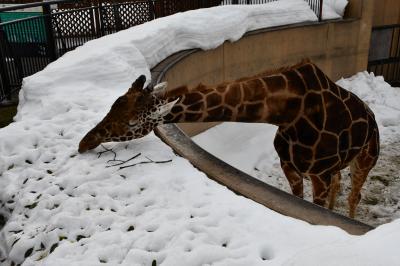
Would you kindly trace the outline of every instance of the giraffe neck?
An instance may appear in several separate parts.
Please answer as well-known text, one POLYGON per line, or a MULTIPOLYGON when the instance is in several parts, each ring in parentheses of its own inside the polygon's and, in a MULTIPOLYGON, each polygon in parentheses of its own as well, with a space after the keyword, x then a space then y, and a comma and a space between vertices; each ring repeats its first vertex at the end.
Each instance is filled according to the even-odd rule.
POLYGON ((227 121, 238 122, 270 123, 279 126, 283 126, 289 124, 298 117, 302 106, 303 97, 306 90, 306 82, 301 73, 297 69, 293 69, 283 72, 275 73, 270 75, 266 74, 260 74, 256 76, 214 86, 206 86, 201 84, 191 89, 186 86, 179 87, 166 92, 165 96, 170 101, 179 99, 170 112, 164 119, 164 123, 211 122, 223 122, 227 121))

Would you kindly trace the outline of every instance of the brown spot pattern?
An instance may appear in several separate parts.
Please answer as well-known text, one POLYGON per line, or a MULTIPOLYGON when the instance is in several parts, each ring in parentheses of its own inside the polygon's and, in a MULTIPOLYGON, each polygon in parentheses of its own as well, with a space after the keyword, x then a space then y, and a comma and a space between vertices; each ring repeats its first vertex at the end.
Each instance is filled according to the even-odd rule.
POLYGON ((225 104, 234 107, 240 104, 241 97, 241 93, 240 84, 236 83, 230 86, 230 88, 225 95, 225 104))
POLYGON ((262 79, 267 85, 268 91, 272 93, 279 92, 285 89, 286 87, 286 82, 283 76, 281 75, 278 76, 276 75, 268 77, 262 79))

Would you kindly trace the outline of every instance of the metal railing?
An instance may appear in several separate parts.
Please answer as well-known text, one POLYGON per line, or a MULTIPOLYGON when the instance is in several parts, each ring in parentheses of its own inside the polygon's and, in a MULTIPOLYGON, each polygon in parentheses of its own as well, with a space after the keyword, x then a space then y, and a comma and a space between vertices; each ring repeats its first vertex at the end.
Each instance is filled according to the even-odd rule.
POLYGON ((376 27, 372 29, 371 41, 371 45, 369 54, 368 71, 373 72, 377 75, 384 76, 385 80, 389 83, 394 86, 400 86, 400 24, 396 24, 392 25, 388 25, 376 27))
MULTIPOLYGON (((243 4, 241 5, 248 4, 246 5, 253 4, 263 4, 276 1, 280 1, 278 0, 224 0, 220 1, 222 5, 227 5, 234 4, 232 5, 239 4, 243 4)), ((323 0, 305 0, 310 6, 311 8, 317 16, 319 21, 323 20, 322 19, 322 10, 323 0)))
MULTIPOLYGON (((0 17, 0 104, 8 102, 17 102, 17 93, 21 87, 22 79, 39 71, 67 52, 74 49, 88 41, 161 17, 188 10, 230 4, 262 4, 278 0, 149 0, 110 0, 105 3, 98 0, 86 0, 82 1, 72 0, 56 0, 47 2, 33 3, 10 7, 0 8, 0 15, 5 12, 14 11, 24 8, 41 7, 43 11, 38 15, 12 21, 2 22, 0 17)), ((322 0, 305 0, 320 19, 322 18, 322 0)))
MULTIPOLYGON (((0 102, 11 102, 16 101, 17 95, 24 77, 31 75, 41 70, 50 63, 69 51, 74 49, 88 41, 154 19, 154 12, 153 1, 137 1, 120 4, 101 4, 72 9, 60 8, 54 8, 55 5, 79 3, 81 1, 65 0, 59 0, 50 2, 26 4, 17 8, 42 7, 43 11, 41 15, 0 23, 0 102)), ((1 12, 18 10, 15 6, 0 9, 1 12)))

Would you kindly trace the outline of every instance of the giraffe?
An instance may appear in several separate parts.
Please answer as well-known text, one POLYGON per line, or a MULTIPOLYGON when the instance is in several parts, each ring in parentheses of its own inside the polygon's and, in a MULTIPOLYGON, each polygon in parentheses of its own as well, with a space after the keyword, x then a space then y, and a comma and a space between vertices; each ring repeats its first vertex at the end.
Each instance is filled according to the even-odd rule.
POLYGON ((303 179, 308 176, 312 181, 314 203, 323 206, 329 201, 328 208, 333 209, 337 193, 340 188, 340 171, 350 165, 351 179, 351 191, 348 197, 349 216, 353 218, 361 196, 361 189, 369 172, 376 164, 379 153, 379 133, 374 114, 366 104, 355 95, 332 82, 315 64, 307 59, 295 65, 261 73, 257 75, 219 84, 214 86, 199 85, 192 88, 182 86, 168 90, 165 82, 152 87, 145 87, 146 78, 142 75, 132 85, 126 94, 118 98, 105 118, 80 141, 79 148, 81 153, 96 147, 101 143, 115 141, 127 141, 145 136, 158 125, 167 123, 196 122, 217 122, 228 121, 252 123, 268 123, 279 126, 274 141, 274 146, 280 159, 281 167, 290 185, 293 194, 303 199, 303 179))

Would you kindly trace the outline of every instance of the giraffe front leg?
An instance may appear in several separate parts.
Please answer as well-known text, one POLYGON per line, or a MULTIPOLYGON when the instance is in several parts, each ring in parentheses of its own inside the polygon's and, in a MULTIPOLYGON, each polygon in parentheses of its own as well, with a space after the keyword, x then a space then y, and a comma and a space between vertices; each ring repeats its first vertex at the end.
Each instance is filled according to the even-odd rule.
POLYGON ((295 169, 292 165, 292 164, 288 162, 283 162, 281 159, 281 167, 290 185, 293 194, 298 197, 303 198, 303 178, 295 169))

